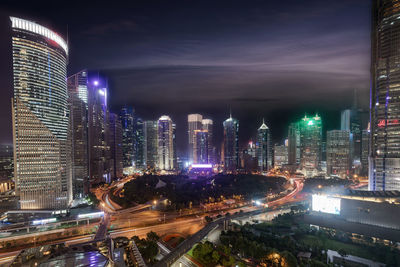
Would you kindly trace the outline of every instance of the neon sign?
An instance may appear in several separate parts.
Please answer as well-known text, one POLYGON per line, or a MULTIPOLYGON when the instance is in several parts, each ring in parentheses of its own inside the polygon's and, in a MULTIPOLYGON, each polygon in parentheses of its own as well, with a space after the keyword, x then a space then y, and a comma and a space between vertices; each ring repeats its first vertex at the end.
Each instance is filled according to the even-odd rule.
POLYGON ((391 125, 399 125, 400 123, 398 119, 393 119, 395 120, 386 120, 388 121, 383 120, 379 120, 378 124, 377 125, 377 126, 382 128, 383 127, 391 125))

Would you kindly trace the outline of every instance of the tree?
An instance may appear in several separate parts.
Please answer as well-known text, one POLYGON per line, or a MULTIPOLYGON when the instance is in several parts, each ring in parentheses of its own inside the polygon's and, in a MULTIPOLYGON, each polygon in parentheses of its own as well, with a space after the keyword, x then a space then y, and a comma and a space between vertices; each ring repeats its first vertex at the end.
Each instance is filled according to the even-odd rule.
POLYGON ((155 232, 151 231, 146 234, 147 238, 147 240, 154 241, 158 241, 160 237, 155 233, 155 232))
POLYGON ((218 262, 220 258, 220 255, 219 254, 215 249, 212 253, 212 258, 214 263, 218 263, 218 262))
POLYGON ((288 251, 285 251, 281 253, 281 255, 285 260, 287 264, 288 267, 296 267, 297 265, 297 261, 296 257, 293 254, 288 251))

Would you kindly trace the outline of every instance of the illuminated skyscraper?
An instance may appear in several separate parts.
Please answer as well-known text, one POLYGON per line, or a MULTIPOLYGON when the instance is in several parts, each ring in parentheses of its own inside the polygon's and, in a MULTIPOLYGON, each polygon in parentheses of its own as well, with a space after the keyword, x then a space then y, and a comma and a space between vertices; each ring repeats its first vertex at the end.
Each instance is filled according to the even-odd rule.
POLYGON ((162 170, 172 170, 174 167, 174 147, 173 126, 173 122, 169 116, 164 115, 159 118, 158 123, 158 168, 162 170))
POLYGON ((134 150, 135 168, 138 169, 144 169, 145 167, 144 143, 144 124, 142 119, 141 118, 137 118, 135 119, 134 128, 134 150))
POLYGON ((349 130, 332 130, 327 132, 327 145, 326 149, 327 159, 327 175, 336 175, 342 178, 346 178, 350 175, 351 167, 351 135, 349 130))
POLYGON ((285 145, 275 145, 274 148, 274 167, 281 167, 284 165, 288 164, 288 147, 285 145))
POLYGON ((132 167, 134 164, 134 111, 132 107, 128 107, 126 106, 121 109, 119 116, 122 124, 123 136, 122 148, 123 150, 123 167, 132 167))
POLYGON ((89 136, 89 176, 91 180, 91 183, 110 182, 111 180, 111 159, 109 142, 108 138, 109 132, 108 122, 109 124, 109 112, 107 106, 107 100, 108 90, 105 80, 90 77, 88 84, 88 96, 89 110, 88 114, 89 122, 88 130, 89 136))
POLYGON ((370 93, 371 129, 371 147, 369 163, 369 190, 400 190, 400 108, 400 94, 399 96, 400 85, 399 81, 400 77, 399 53, 400 45, 400 9, 398 0, 374 0, 372 6, 373 18, 371 39, 371 89, 370 93))
POLYGON ((300 144, 300 134, 299 123, 292 123, 289 125, 288 138, 288 164, 292 165, 296 165, 300 164, 301 145, 300 144))
POLYGON ((300 160, 300 168, 306 172, 306 176, 313 176, 320 169, 321 155, 322 133, 322 122, 320 117, 317 114, 314 118, 309 118, 306 116, 299 122, 300 138, 301 149, 300 152, 301 157, 300 160))
POLYGON ((195 135, 195 131, 198 130, 202 130, 203 126, 202 122, 203 118, 203 116, 199 114, 189 114, 188 117, 188 148, 189 162, 193 162, 194 156, 194 149, 195 135))
POLYGON ((208 152, 209 154, 208 145, 209 145, 208 138, 208 131, 206 130, 195 130, 194 135, 195 135, 194 144, 194 156, 193 163, 198 164, 205 164, 209 163, 208 160, 208 152))
POLYGON ((156 168, 158 163, 158 122, 156 121, 145 121, 144 124, 144 151, 146 167, 149 168, 156 168))
POLYGON ((257 149, 258 167, 260 171, 268 171, 272 166, 272 154, 273 152, 271 144, 270 134, 269 129, 265 123, 263 122, 259 129, 258 128, 257 137, 257 149))
POLYGON ((361 175, 368 175, 368 160, 370 145, 370 131, 369 129, 367 130, 363 130, 362 133, 362 142, 361 161, 361 175))
POLYGON ((203 119, 202 122, 202 129, 207 131, 208 132, 207 136, 208 142, 208 163, 212 163, 211 164, 215 163, 215 157, 213 141, 213 121, 210 119, 203 119))
POLYGON ((86 70, 83 70, 69 77, 67 81, 68 89, 68 100, 70 115, 70 130, 71 154, 72 159, 71 163, 72 171, 72 178, 73 198, 81 198, 88 193, 88 177, 89 173, 88 166, 88 101, 87 78, 88 74, 86 70))
POLYGON ((224 151, 224 167, 226 171, 234 171, 240 167, 239 160, 239 121, 231 117, 223 122, 224 134, 224 145, 223 143, 224 151))
POLYGON ((72 192, 70 159, 70 146, 68 146, 68 138, 69 113, 67 100, 68 98, 66 76, 68 49, 66 42, 56 33, 40 25, 30 21, 13 17, 10 17, 12 24, 12 49, 13 59, 14 97, 12 102, 15 175, 16 192, 20 197, 21 209, 52 209, 65 208, 72 200, 72 192))
POLYGON ((122 178, 123 174, 123 168, 122 135, 122 124, 117 115, 113 113, 109 113, 109 121, 108 125, 109 127, 108 142, 110 149, 110 153, 111 167, 110 165, 111 173, 111 179, 113 180, 117 179, 122 178))

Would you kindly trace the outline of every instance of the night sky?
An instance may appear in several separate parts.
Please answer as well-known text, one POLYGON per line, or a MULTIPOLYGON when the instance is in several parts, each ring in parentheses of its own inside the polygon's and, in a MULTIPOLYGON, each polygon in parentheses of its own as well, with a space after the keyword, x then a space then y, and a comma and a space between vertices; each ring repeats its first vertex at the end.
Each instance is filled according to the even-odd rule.
POLYGON ((84 68, 100 71, 109 77, 111 109, 115 111, 123 104, 133 105, 142 119, 156 119, 163 114, 170 115, 177 124, 179 153, 184 150, 187 139, 186 114, 198 112, 214 119, 215 143, 222 141, 222 120, 228 116, 231 108, 232 115, 240 120, 240 140, 243 144, 254 135, 264 116, 275 142, 281 142, 287 134, 287 125, 307 114, 320 113, 326 129, 339 128, 340 110, 352 106, 354 89, 358 91, 358 104, 367 110, 369 91, 370 38, 370 1, 363 0, 307 1, 292 0, 282 1, 154 1, 124 1, 109 1, 105 4, 86 4, 69 1, 53 1, 51 5, 35 1, 0 4, 0 86, 2 94, 0 100, 0 142, 12 142, 11 127, 12 68, 10 26, 9 15, 17 16, 35 21, 56 31, 65 37, 68 33, 70 52, 68 75, 72 74, 84 68))

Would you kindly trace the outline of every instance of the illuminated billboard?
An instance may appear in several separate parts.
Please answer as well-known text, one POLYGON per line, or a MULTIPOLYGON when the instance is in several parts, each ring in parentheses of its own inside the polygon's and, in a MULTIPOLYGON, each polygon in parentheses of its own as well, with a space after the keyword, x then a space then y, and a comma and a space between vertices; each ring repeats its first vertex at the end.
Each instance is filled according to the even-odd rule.
POLYGON ((340 208, 341 202, 340 198, 328 197, 330 196, 322 195, 312 195, 312 210, 314 211, 339 215, 340 215, 340 208))

